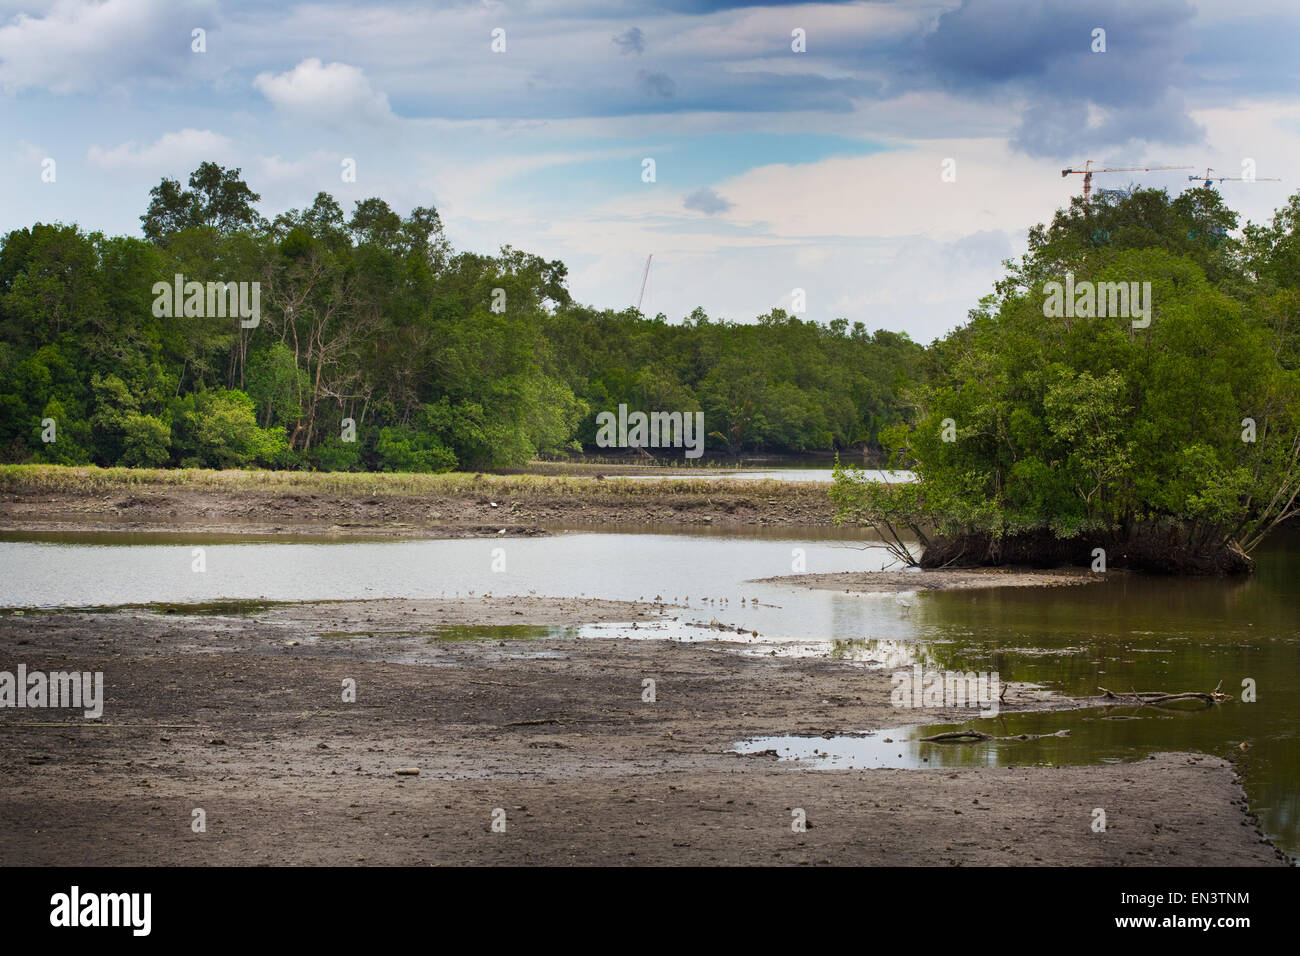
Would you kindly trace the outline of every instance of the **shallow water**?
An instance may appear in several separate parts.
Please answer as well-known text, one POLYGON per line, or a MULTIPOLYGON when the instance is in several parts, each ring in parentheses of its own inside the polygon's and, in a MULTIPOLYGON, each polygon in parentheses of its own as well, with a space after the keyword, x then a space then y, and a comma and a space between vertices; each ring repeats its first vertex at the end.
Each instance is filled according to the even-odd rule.
MULTIPOLYGON (((913 638, 925 648, 918 657, 937 670, 998 672, 1002 681, 1032 682, 1072 696, 1098 695, 1100 686, 1116 691, 1211 692, 1221 680, 1223 690, 1237 699, 1208 709, 1185 703, 1172 708, 1121 706, 1096 709, 979 717, 975 711, 966 723, 845 730, 876 731, 872 736, 847 735, 833 738, 755 738, 736 745, 742 753, 767 750, 811 768, 878 767, 935 768, 966 766, 1074 765, 1140 760, 1155 752, 1181 750, 1233 757, 1245 774, 1248 795, 1266 833, 1291 855, 1300 854, 1300 610, 1300 536, 1287 534, 1257 553, 1258 573, 1246 580, 1117 577, 1094 587, 922 593, 912 600, 913 638), (1071 731, 1067 737, 954 744, 921 743, 918 738, 969 726, 1000 738, 1071 731), (1243 702, 1243 681, 1255 682, 1257 701, 1243 702)), ((924 720, 924 710, 900 710, 899 726, 909 718, 924 720)))
MULTIPOLYGON (((833 479, 833 470, 829 467, 783 468, 764 470, 750 469, 729 471, 718 474, 699 475, 686 471, 667 470, 662 474, 619 474, 615 472, 608 474, 606 478, 621 478, 629 480, 659 480, 677 478, 694 478, 704 480, 734 479, 743 480, 770 480, 796 482, 830 483, 833 479)), ((875 481, 896 482, 912 481, 913 475, 908 471, 865 470, 864 475, 875 481)))
POLYGON ((689 534, 565 533, 540 538, 235 544, 206 542, 201 536, 177 539, 186 543, 123 545, 120 534, 112 543, 77 543, 78 535, 64 535, 55 540, 11 540, 0 542, 0 606, 62 606, 162 602, 203 602, 226 598, 273 600, 339 600, 394 597, 423 598, 521 595, 580 596, 632 601, 658 600, 687 607, 684 617, 705 623, 715 620, 776 642, 816 638, 829 650, 832 638, 903 638, 910 628, 892 594, 865 599, 742 582, 749 578, 788 574, 800 560, 809 572, 880 568, 890 560, 886 550, 869 540, 779 536, 759 538, 707 531, 689 534), (193 571, 194 548, 202 548, 206 571, 193 571))
MULTIPOLYGON (((916 738, 957 726, 904 726, 926 721, 925 711, 899 710, 895 728, 844 727, 845 735, 874 731, 874 736, 739 741, 739 749, 770 750, 809 767, 1081 764, 1142 759, 1154 751, 1187 750, 1235 757, 1243 769, 1251 802, 1269 836, 1294 855, 1300 848, 1300 535, 1279 536, 1256 554, 1259 571, 1249 579, 1155 578, 1115 574, 1094 586, 860 595, 744 583, 751 578, 788 574, 801 559, 808 572, 877 569, 889 562, 886 551, 861 534, 766 529, 759 533, 718 530, 671 534, 654 527, 619 533, 568 532, 542 538, 415 541, 259 542, 182 535, 142 540, 139 536, 10 535, 0 543, 0 606, 18 607, 250 599, 291 600, 504 595, 580 596, 688 604, 676 620, 637 625, 589 625, 563 632, 587 636, 729 641, 743 654, 828 655, 872 668, 900 668, 917 661, 936 669, 997 671, 1003 682, 1032 682, 1069 695, 1094 696, 1102 685, 1116 691, 1211 691, 1220 680, 1236 701, 1193 712, 1131 707, 971 718, 970 725, 999 737, 1071 730, 1069 737, 942 745, 920 743, 916 738), (191 571, 192 547, 203 547, 207 571, 191 571), (1243 679, 1256 682, 1258 702, 1241 702, 1243 679), (700 628, 714 619, 730 629, 700 628)), ((503 638, 498 634, 464 632, 444 639, 503 638)))

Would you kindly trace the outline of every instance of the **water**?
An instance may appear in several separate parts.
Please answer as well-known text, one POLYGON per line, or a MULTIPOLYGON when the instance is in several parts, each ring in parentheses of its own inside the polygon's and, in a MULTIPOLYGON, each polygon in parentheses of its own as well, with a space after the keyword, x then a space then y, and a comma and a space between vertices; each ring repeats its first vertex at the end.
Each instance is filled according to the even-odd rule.
POLYGON ((889 553, 869 539, 774 535, 760 538, 712 532, 685 534, 641 533, 565 533, 539 538, 229 544, 192 536, 176 544, 122 545, 123 536, 100 537, 93 543, 76 543, 82 536, 15 535, 0 543, 0 607, 40 607, 252 599, 278 601, 537 595, 663 602, 686 605, 686 619, 742 627, 749 635, 729 634, 729 639, 751 641, 754 630, 766 641, 799 642, 814 636, 828 653, 833 639, 904 638, 910 630, 892 594, 859 598, 742 582, 750 578, 789 574, 793 563, 802 559, 809 571, 843 571, 886 566, 889 553), (195 547, 202 547, 205 572, 192 571, 195 547), (505 559, 505 572, 491 570, 497 560, 505 559))
POLYGON ((1210 692, 1218 683, 1237 700, 1208 709, 1186 704, 1171 709, 1125 705, 1087 710, 1006 714, 990 719, 975 716, 965 723, 887 728, 845 728, 860 732, 830 739, 771 737, 741 741, 736 748, 742 752, 769 750, 811 768, 880 767, 931 768, 980 766, 1077 765, 1139 760, 1160 751, 1190 751, 1233 757, 1245 776, 1248 795, 1266 833, 1291 855, 1300 854, 1300 564, 1300 536, 1291 534, 1274 539, 1257 555, 1258 571, 1252 578, 1230 580, 1120 577, 1095 587, 921 593, 908 616, 928 668, 959 671, 998 671, 1002 681, 1032 682, 1072 696, 1098 695, 1100 686, 1116 691, 1210 692), (921 743, 918 738, 969 726, 1000 738, 1070 731, 1070 736, 955 744, 921 743), (1243 703, 1243 680, 1254 680, 1258 700, 1243 703))
MULTIPOLYGON (((784 467, 766 470, 751 469, 728 471, 723 473, 702 475, 684 471, 667 470, 662 474, 646 474, 620 475, 613 472, 605 477, 629 480, 659 480, 681 478, 688 478, 704 480, 770 480, 796 482, 830 483, 833 479, 833 470, 828 467, 805 467, 789 468, 784 467)), ((911 471, 864 470, 863 475, 872 480, 895 483, 913 480, 914 476, 911 471)))
MULTIPOLYGON (((566 533, 527 539, 323 542, 315 539, 263 542, 197 536, 9 535, 0 544, 0 606, 19 607, 220 600, 292 600, 540 594, 686 603, 658 625, 584 625, 565 634, 731 641, 739 653, 830 656, 868 668, 898 668, 916 661, 937 669, 997 671, 1003 682, 1032 682, 1069 695, 1094 696, 1102 686, 1117 691, 1210 691, 1219 683, 1238 699, 1213 708, 1187 711, 1129 707, 1005 715, 968 723, 998 737, 1071 731, 1068 737, 945 745, 919 743, 919 737, 958 726, 907 726, 909 720, 925 721, 924 711, 901 711, 893 728, 845 727, 837 738, 768 738, 737 743, 741 750, 771 750, 811 768, 858 766, 934 767, 1095 763, 1138 760, 1158 751, 1184 750, 1236 757, 1264 831, 1293 856, 1300 850, 1300 534, 1279 535, 1256 554, 1259 572, 1246 579, 1158 578, 1113 574, 1096 586, 858 595, 746 583, 751 578, 788 574, 800 554, 810 572, 875 569, 885 566, 889 555, 867 536, 846 531, 724 530, 680 534, 649 526, 638 533, 566 533), (193 546, 205 549, 206 573, 191 571, 193 546), (1257 684, 1257 703, 1240 701, 1246 678, 1257 684), (506 572, 491 571, 497 548, 504 551, 506 572), (716 619, 730 631, 699 627, 716 619)), ((450 639, 496 636, 457 632, 450 639)))

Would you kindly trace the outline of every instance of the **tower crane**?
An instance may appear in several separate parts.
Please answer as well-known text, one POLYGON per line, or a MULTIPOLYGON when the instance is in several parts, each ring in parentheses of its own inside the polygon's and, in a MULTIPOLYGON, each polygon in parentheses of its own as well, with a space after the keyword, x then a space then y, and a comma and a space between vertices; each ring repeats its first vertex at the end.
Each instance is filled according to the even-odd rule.
POLYGON ((1125 167, 1094 167, 1094 160, 1087 160, 1082 168, 1066 168, 1061 171, 1062 178, 1071 174, 1083 174, 1083 203, 1089 202, 1091 193, 1092 177, 1095 173, 1103 173, 1137 171, 1152 171, 1186 169, 1195 169, 1188 165, 1133 166, 1125 167))
POLYGON ((643 272, 643 276, 639 293, 637 307, 637 311, 640 311, 644 294, 652 257, 652 253, 647 256, 646 263, 643 272))
POLYGON ((1238 177, 1216 176, 1212 176, 1213 170, 1207 167, 1204 176, 1192 175, 1187 176, 1189 181, 1203 181, 1207 187, 1212 186, 1216 182, 1234 181, 1239 182, 1280 182, 1280 178, 1272 178, 1256 177, 1252 178, 1238 177))

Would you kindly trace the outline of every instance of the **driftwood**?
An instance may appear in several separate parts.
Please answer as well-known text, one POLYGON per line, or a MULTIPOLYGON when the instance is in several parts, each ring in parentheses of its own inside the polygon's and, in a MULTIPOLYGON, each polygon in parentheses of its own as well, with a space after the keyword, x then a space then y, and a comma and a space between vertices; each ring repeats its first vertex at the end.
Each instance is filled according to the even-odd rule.
POLYGON ((1023 741, 1055 737, 1070 737, 1070 732, 1067 728, 1053 733, 1041 734, 1023 734, 999 737, 986 734, 969 728, 961 731, 946 732, 919 739, 919 742, 952 743, 966 743, 990 740, 1023 741))
MULTIPOLYGON (((1140 706, 1162 706, 1179 701, 1192 700, 1202 702, 1207 708, 1216 704, 1232 700, 1232 695, 1221 693, 1222 681, 1219 682, 1211 693, 1193 692, 1172 693, 1162 692, 1143 692, 1117 693, 1103 687, 1098 688, 1102 693, 1102 699, 1108 702, 1107 706, 1133 705, 1140 706)), ((963 730, 940 733, 919 739, 919 742, 942 743, 970 743, 990 740, 1021 741, 1040 739, 1050 737, 1070 737, 1069 729, 1047 734, 1026 734, 998 737, 968 728, 963 730)), ((1008 685, 1003 686, 1003 695, 1008 685)))
POLYGON ((1221 679, 1211 693, 1193 692, 1172 693, 1160 692, 1145 692, 1117 693, 1103 687, 1098 687, 1103 693, 1103 698, 1116 704, 1135 704, 1139 706, 1162 706, 1169 703, 1186 700, 1195 700, 1203 702, 1207 707, 1234 699, 1231 695, 1220 692, 1222 682, 1221 679))

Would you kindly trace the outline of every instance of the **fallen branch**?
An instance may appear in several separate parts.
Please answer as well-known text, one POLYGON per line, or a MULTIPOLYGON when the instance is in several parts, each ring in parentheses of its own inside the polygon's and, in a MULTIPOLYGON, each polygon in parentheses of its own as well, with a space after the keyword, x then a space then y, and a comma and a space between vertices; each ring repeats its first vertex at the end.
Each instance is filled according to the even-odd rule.
POLYGON ((998 737, 970 729, 960 731, 946 732, 919 739, 922 742, 949 743, 963 743, 978 742, 987 740, 1010 741, 1024 741, 1040 739, 1051 737, 1070 737, 1070 730, 1064 729, 1053 733, 1037 734, 1023 734, 998 737))
POLYGON ((1134 703, 1140 706, 1151 705, 1158 706, 1173 702, 1185 700, 1196 700, 1204 702, 1207 706, 1232 700, 1233 696, 1221 692, 1222 681, 1219 682, 1211 693, 1193 692, 1172 693, 1162 692, 1145 692, 1117 693, 1103 687, 1098 687, 1103 693, 1103 698, 1121 703, 1134 703))
POLYGON ((970 729, 942 733, 919 739, 921 742, 968 742, 994 739, 991 735, 970 729))

